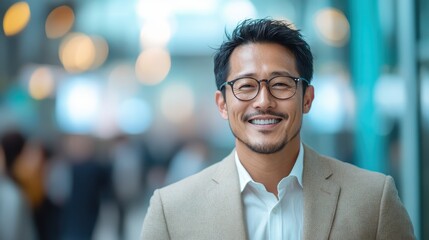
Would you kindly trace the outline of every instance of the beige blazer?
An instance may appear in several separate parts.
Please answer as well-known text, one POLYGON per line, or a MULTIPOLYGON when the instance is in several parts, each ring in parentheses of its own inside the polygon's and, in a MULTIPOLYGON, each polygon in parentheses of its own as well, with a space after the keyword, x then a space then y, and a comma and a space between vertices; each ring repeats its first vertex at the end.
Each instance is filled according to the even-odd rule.
MULTIPOLYGON (((402 239, 415 239, 410 219, 399 198, 392 178, 383 174, 367 171, 346 163, 320 155, 304 144, 304 163, 303 178, 304 206, 303 235, 305 240, 322 239, 402 239)), ((247 238, 238 175, 233 152, 223 160, 199 173, 174 184, 155 191, 151 199, 149 208, 143 224, 141 239, 145 240, 168 239, 200 240, 209 239, 224 239, 238 240, 247 238)))

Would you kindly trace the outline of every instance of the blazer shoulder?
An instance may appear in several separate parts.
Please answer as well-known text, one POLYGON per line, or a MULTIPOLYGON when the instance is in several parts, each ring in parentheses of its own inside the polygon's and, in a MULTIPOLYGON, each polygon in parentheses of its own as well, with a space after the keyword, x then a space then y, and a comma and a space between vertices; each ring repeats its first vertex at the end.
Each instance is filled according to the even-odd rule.
POLYGON ((321 155, 319 159, 320 160, 329 165, 333 173, 333 178, 343 179, 358 180, 362 181, 366 179, 370 181, 375 181, 384 183, 386 179, 387 175, 382 173, 361 168, 357 166, 350 163, 339 160, 334 158, 321 155))
POLYGON ((386 175, 381 173, 368 170, 361 168, 351 164, 319 153, 308 146, 304 145, 305 152, 304 153, 304 171, 308 173, 307 175, 317 175, 324 178, 329 179, 340 180, 340 181, 349 179, 352 180, 362 179, 368 178, 372 180, 384 182, 386 175))
POLYGON ((175 202, 182 201, 187 201, 191 199, 195 200, 205 192, 210 190, 213 185, 211 184, 216 184, 219 179, 229 179, 236 174, 234 159, 234 154, 232 153, 226 157, 222 160, 210 166, 195 174, 181 180, 177 182, 164 187, 159 190, 160 196, 167 201, 170 199, 175 202))
POLYGON ((413 239, 412 226, 410 222, 405 209, 400 200, 392 177, 381 173, 367 170, 333 158, 321 155, 307 147, 304 157, 304 181, 304 194, 307 193, 307 199, 303 199, 308 206, 318 206, 308 211, 307 219, 314 219, 314 211, 322 212, 325 210, 316 210, 323 207, 330 201, 332 205, 335 203, 334 217, 329 235, 331 239, 346 239, 351 237, 354 239, 413 239), (320 200, 322 196, 326 197, 324 203, 320 200), (324 193, 329 193, 329 199, 324 193))
POLYGON ((392 177, 381 173, 367 170, 342 161, 326 157, 322 157, 333 169, 332 179, 341 186, 341 193, 337 208, 337 222, 345 222, 352 217, 355 219, 361 219, 354 223, 354 227, 360 224, 369 230, 375 227, 377 228, 372 233, 376 233, 377 239, 415 239, 413 231, 413 227, 408 214, 399 197, 394 181, 392 177), (373 220, 378 220, 370 224, 373 220))
POLYGON ((222 162, 218 162, 206 168, 195 174, 190 176, 171 184, 161 188, 160 192, 164 193, 168 193, 181 192, 188 190, 197 189, 204 186, 205 185, 210 181, 211 181, 212 177, 217 171, 222 162))
POLYGON ((363 202, 375 204, 374 206, 380 203, 382 197, 386 187, 393 188, 395 192, 397 191, 392 177, 382 173, 364 169, 349 163, 329 157, 324 156, 320 156, 319 159, 324 165, 328 165, 331 170, 331 175, 327 178, 341 188, 341 199, 348 199, 352 201, 359 199, 364 200, 363 202))
POLYGON ((363 195, 369 197, 369 195, 375 198, 379 198, 382 192, 388 178, 392 178, 385 174, 361 168, 346 162, 330 157, 319 154, 312 150, 307 151, 309 154, 307 166, 310 170, 306 170, 314 174, 320 174, 331 183, 334 183, 340 187, 343 195, 347 193, 357 196, 363 195))

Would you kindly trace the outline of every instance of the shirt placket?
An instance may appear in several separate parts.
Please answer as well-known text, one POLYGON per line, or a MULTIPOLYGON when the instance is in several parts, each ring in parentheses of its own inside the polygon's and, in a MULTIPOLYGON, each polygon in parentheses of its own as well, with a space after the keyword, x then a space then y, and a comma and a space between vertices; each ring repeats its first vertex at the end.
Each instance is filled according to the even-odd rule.
POLYGON ((264 196, 265 196, 264 200, 267 208, 268 217, 267 230, 268 232, 267 237, 271 240, 282 239, 282 221, 283 223, 282 214, 282 207, 278 198, 271 193, 267 192, 265 192, 264 196))
POLYGON ((280 205, 278 201, 274 206, 270 212, 269 223, 268 222, 269 230, 269 239, 273 240, 278 239, 283 239, 282 234, 282 227, 283 221, 282 216, 282 212, 281 203, 280 205))

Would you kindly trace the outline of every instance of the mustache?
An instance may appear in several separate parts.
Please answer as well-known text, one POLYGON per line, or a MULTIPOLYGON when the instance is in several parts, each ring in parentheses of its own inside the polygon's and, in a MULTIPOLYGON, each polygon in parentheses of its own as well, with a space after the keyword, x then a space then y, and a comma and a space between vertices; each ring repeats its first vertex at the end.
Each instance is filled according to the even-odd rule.
POLYGON ((265 115, 270 115, 285 119, 289 118, 288 117, 288 115, 281 113, 275 112, 270 110, 264 111, 258 110, 258 111, 251 113, 245 114, 242 119, 244 120, 242 121, 247 121, 251 118, 256 116, 265 115))

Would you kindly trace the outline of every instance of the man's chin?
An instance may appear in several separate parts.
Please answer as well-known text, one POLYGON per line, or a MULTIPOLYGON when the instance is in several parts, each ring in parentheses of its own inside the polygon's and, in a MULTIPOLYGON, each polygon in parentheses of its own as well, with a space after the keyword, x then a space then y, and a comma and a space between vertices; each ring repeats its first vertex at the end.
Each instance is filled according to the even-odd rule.
POLYGON ((287 137, 286 135, 282 142, 278 142, 274 143, 272 142, 268 142, 269 139, 260 139, 259 138, 260 142, 258 142, 247 139, 247 141, 243 141, 231 128, 231 130, 237 141, 238 141, 243 144, 249 149, 254 152, 260 154, 272 154, 276 153, 280 151, 288 144, 287 137))
POLYGON ((278 144, 259 144, 249 143, 245 143, 245 144, 248 148, 254 152, 261 154, 273 154, 278 152, 282 150, 286 145, 286 143, 278 144))

